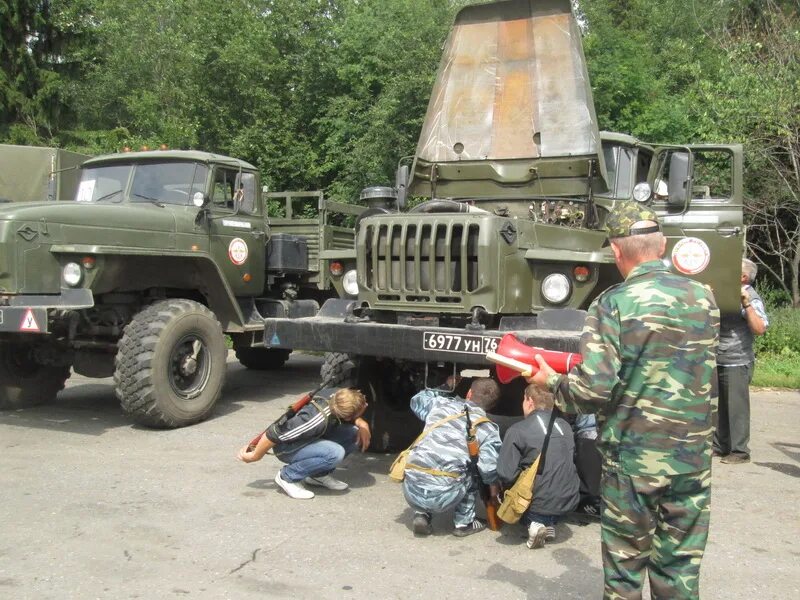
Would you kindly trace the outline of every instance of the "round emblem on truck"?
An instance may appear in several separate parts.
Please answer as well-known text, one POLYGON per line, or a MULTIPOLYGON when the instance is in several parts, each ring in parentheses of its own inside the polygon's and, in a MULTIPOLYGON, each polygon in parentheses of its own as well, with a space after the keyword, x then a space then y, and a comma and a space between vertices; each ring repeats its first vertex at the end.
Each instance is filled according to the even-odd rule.
POLYGON ((708 245, 701 239, 692 237, 679 240, 673 248, 672 253, 672 262, 678 271, 684 274, 691 275, 697 274, 705 270, 709 263, 710 259, 710 251, 708 245))
POLYGON ((240 238, 235 238, 229 243, 228 254, 231 262, 236 265, 242 265, 247 259, 249 250, 245 241, 240 238))

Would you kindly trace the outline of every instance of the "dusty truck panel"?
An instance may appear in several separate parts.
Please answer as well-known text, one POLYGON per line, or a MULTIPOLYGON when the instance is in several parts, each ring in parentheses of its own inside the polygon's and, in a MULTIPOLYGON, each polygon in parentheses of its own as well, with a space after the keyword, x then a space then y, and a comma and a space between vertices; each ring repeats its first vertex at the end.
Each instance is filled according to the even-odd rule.
POLYGON ((24 146, 0 144, 0 202, 73 201, 80 176, 77 167, 91 156, 56 148, 24 146))
MULTIPOLYGON (((272 348, 292 347, 328 352, 322 374, 362 388, 369 395, 374 449, 383 450, 408 444, 419 428, 407 409, 410 396, 426 385, 436 385, 455 370, 493 368, 484 355, 509 331, 530 345, 565 351, 577 351, 586 308, 604 290, 621 280, 605 234, 605 218, 617 201, 643 201, 658 211, 668 243, 667 261, 674 268, 711 286, 723 311, 738 309, 739 261, 743 248, 740 146, 651 145, 624 134, 598 131, 580 37, 569 0, 517 0, 467 7, 457 17, 446 45, 413 162, 399 166, 396 189, 399 205, 407 193, 428 198, 406 212, 378 211, 360 219, 356 241, 358 297, 328 300, 316 316, 297 319, 268 318, 265 323, 265 343, 272 348), (342 367, 348 361, 361 365, 359 371, 346 376, 342 367)), ((519 410, 522 380, 518 379, 505 389, 501 411, 511 414, 519 410)))
POLYGON ((329 214, 334 209, 319 192, 307 193, 315 197, 320 210, 316 218, 269 221, 257 169, 245 161, 200 151, 158 151, 106 155, 83 162, 73 202, 11 204, 0 207, 0 408, 15 408, 48 401, 62 388, 71 370, 90 377, 113 377, 122 408, 139 423, 162 427, 184 426, 202 419, 212 411, 224 384, 227 349, 224 334, 230 335, 238 360, 249 369, 274 369, 284 364, 292 349, 268 349, 263 345, 264 316, 291 318, 314 315, 324 301, 338 294, 346 270, 354 271, 353 230, 328 224, 329 214), (319 273, 335 260, 338 272, 319 273))
POLYGON ((596 192, 605 189, 602 177, 590 182, 587 171, 590 166, 604 174, 599 134, 579 32, 567 1, 543 2, 508 2, 467 7, 460 12, 446 43, 417 148, 409 193, 430 197, 473 196, 519 196, 532 188, 540 194, 586 194, 591 182, 596 192))

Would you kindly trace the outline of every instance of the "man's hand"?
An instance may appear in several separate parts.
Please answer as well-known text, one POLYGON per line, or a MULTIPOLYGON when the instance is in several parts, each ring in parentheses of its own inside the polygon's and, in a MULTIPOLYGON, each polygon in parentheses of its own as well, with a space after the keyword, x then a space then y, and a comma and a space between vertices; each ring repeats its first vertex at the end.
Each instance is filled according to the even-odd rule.
POLYGON ((458 375, 449 375, 446 381, 446 385, 450 390, 454 390, 455 388, 460 382, 462 378, 458 375))
POLYGON ((532 383, 542 388, 547 388, 547 379, 550 375, 555 373, 555 372, 540 354, 536 354, 535 359, 538 364, 538 371, 530 377, 527 377, 526 380, 528 383, 532 383))
POLYGON ((363 418, 359 417, 354 422, 354 424, 357 428, 357 443, 363 453, 369 448, 371 438, 371 432, 368 423, 363 418))
POLYGON ((254 456, 254 451, 250 451, 248 446, 243 446, 239 451, 237 455, 237 459, 243 462, 248 463, 254 462, 257 460, 254 456))
POLYGON ((741 302, 743 306, 750 304, 750 300, 751 301, 749 292, 746 286, 742 286, 741 291, 741 302))

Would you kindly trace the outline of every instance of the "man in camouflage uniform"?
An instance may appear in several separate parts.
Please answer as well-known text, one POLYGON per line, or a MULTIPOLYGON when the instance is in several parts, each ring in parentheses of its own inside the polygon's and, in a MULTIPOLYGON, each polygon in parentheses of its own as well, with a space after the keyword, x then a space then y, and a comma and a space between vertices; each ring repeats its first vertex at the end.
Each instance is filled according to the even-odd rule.
POLYGON ((711 293, 704 285, 671 273, 661 260, 666 244, 653 211, 635 203, 622 203, 609 216, 606 223, 617 266, 625 281, 605 291, 589 308, 581 341, 582 363, 565 375, 558 375, 537 355, 540 370, 528 380, 554 392, 558 408, 572 413, 597 413, 599 432, 598 446, 603 456, 601 532, 606 598, 621 599, 641 598, 644 571, 648 569, 652 598, 699 598, 699 569, 707 538, 710 513, 710 481, 713 399, 712 392, 720 314, 711 293))
POLYGON ((425 422, 425 429, 430 431, 409 454, 403 482, 404 497, 415 512, 412 528, 415 535, 428 535, 432 532, 431 513, 442 513, 454 507, 454 535, 463 537, 486 529, 486 522, 475 518, 478 483, 471 469, 467 440, 467 410, 479 444, 477 467, 482 482, 492 487, 491 496, 497 495, 497 459, 501 444, 498 426, 486 418, 486 411, 491 409, 499 397, 499 386, 493 379, 482 378, 473 382, 465 400, 446 389, 426 389, 416 394, 411 400, 411 408, 415 415, 425 422))

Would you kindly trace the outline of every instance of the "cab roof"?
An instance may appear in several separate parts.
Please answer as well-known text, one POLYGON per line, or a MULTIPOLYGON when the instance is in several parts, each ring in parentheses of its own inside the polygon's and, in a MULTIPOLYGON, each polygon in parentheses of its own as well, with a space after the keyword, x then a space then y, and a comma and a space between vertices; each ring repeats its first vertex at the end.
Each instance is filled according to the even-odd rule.
POLYGON ((86 161, 82 166, 87 167, 96 166, 101 164, 162 161, 186 161, 199 162, 207 164, 219 164, 253 171, 258 170, 253 165, 242 160, 222 155, 196 150, 155 150, 150 151, 126 152, 99 156, 86 161))

